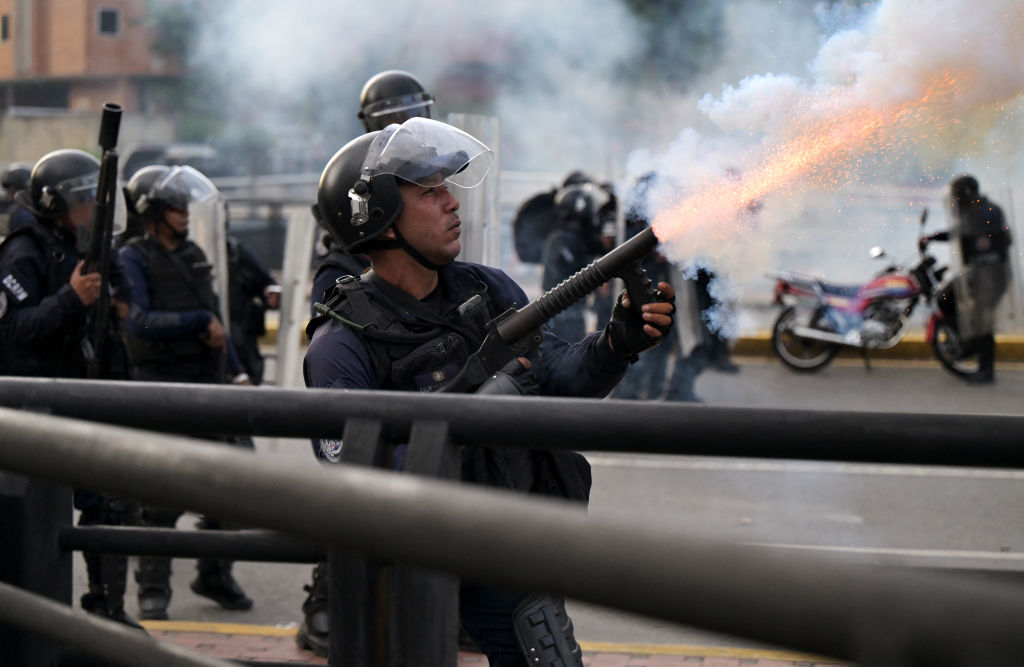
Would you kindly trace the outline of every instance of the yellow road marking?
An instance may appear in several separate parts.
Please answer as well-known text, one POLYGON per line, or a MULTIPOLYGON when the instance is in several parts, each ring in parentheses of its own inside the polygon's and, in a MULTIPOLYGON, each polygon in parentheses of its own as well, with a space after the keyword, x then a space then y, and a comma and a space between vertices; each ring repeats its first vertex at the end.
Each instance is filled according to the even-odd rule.
MULTIPOLYGON (((736 648, 694 645, 650 644, 631 644, 581 641, 580 645, 587 653, 606 653, 706 657, 720 657, 746 659, 768 659, 792 661, 821 662, 831 660, 820 656, 772 650, 736 648)), ((189 632, 234 635, 247 635, 277 637, 294 637, 298 628, 293 624, 279 626, 185 621, 157 621, 147 620, 140 623, 148 630, 156 630, 168 632, 189 632)))

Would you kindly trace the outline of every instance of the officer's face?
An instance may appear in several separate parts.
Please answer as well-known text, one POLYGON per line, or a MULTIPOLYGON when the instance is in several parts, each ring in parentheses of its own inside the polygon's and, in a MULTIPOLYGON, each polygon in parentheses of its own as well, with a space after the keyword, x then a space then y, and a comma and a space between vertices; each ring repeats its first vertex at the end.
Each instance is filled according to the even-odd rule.
POLYGON ((67 215, 68 220, 72 229, 77 229, 81 226, 88 228, 91 224, 95 202, 95 199, 87 199, 83 201, 76 201, 70 204, 67 215))
POLYGON ((460 203, 444 184, 434 187, 428 187, 412 184, 406 184, 399 187, 403 202, 403 209, 395 224, 402 236, 418 251, 434 263, 440 265, 448 264, 456 258, 460 251, 461 222, 457 213, 460 203))
POLYGON ((165 222, 181 237, 187 235, 189 223, 189 213, 187 209, 180 209, 168 207, 164 212, 165 222))

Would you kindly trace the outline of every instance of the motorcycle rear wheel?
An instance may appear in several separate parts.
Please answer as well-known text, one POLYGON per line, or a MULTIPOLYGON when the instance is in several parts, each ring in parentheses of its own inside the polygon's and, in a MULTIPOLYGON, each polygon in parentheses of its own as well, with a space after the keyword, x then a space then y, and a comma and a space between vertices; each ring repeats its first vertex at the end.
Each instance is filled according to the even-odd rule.
POLYGON ((794 370, 802 372, 810 372, 817 371, 829 364, 839 351, 839 347, 831 343, 799 337, 792 333, 791 329, 796 320, 797 312, 795 308, 789 307, 781 312, 773 327, 772 336, 772 348, 781 361, 794 370))
POLYGON ((934 326, 934 336, 932 340, 933 353, 945 369, 957 376, 966 377, 976 374, 980 371, 980 364, 976 353, 965 354, 962 345, 959 333, 954 326, 950 325, 947 321, 936 319, 934 326))

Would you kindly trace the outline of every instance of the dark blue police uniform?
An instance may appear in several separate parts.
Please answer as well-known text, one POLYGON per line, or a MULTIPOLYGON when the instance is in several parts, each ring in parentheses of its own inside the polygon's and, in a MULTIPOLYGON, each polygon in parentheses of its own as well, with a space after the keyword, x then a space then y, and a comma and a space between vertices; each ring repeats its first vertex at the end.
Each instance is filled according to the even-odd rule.
MULTIPOLYGON (((377 325, 396 340, 398 331, 420 332, 420 337, 406 344, 373 342, 335 318, 319 317, 310 324, 311 341, 304 363, 304 378, 308 388, 385 389, 434 392, 454 377, 485 335, 483 323, 509 309, 527 305, 526 293, 508 276, 498 269, 471 263, 456 262, 439 268, 439 289, 416 305, 396 299, 395 289, 371 273, 364 275, 356 284, 362 295, 348 302, 365 299, 374 313, 383 313, 377 325), (481 295, 487 308, 475 318, 457 315, 476 295, 481 295), (452 322, 452 327, 438 326, 436 336, 430 337, 431 325, 446 319, 452 322)), ((469 446, 463 450, 463 481, 510 487, 527 492, 561 496, 585 502, 589 497, 590 467, 580 455, 570 452, 497 451, 469 446)), ((595 332, 572 344, 545 329, 542 345, 529 356, 538 394, 553 396, 600 398, 608 394, 623 375, 629 363, 611 350, 602 332, 595 332)), ((460 590, 460 619, 463 627, 494 665, 522 665, 524 660, 510 624, 514 611, 528 596, 463 581, 460 590)), ((317 455, 328 460, 338 461, 338 441, 323 440, 317 455)), ((346 318, 359 318, 359 308, 343 311, 346 318)), ((339 302, 328 298, 328 303, 333 309, 339 302)))

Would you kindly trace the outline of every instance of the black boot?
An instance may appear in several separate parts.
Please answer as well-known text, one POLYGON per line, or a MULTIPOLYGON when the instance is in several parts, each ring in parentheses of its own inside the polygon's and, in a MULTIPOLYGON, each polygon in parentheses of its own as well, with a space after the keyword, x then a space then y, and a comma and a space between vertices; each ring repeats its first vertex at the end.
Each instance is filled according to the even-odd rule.
POLYGON ((977 372, 966 377, 969 383, 976 384, 994 383, 995 340, 992 334, 975 339, 973 342, 977 354, 979 369, 977 372))
POLYGON ((213 600, 222 607, 229 610, 248 610, 252 608, 253 602, 243 591, 233 577, 231 573, 232 561, 202 559, 197 564, 198 576, 191 584, 191 590, 195 593, 213 600))
POLYGON ((150 620, 166 620, 168 616, 167 610, 171 595, 169 580, 171 572, 171 558, 159 557, 140 557, 135 575, 138 586, 138 601, 141 619, 150 620))
POLYGON ((301 649, 313 651, 318 656, 326 657, 328 653, 329 641, 328 570, 326 562, 321 562, 314 568, 312 585, 307 585, 303 587, 309 594, 302 606, 304 616, 296 636, 296 642, 301 649))
POLYGON ((86 562, 89 581, 89 592, 81 597, 81 606, 85 610, 143 631, 143 627, 124 611, 124 596, 127 574, 127 557, 118 555, 105 555, 89 553, 83 553, 86 562))

